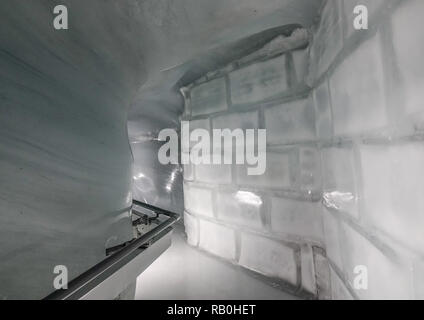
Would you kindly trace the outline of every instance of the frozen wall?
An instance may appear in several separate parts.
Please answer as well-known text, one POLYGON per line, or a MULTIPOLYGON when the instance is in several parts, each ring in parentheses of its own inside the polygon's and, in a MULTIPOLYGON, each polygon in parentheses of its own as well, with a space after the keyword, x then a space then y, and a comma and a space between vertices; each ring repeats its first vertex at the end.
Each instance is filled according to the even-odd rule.
POLYGON ((161 84, 154 88, 145 88, 141 89, 132 103, 128 118, 128 130, 131 148, 134 160, 133 173, 132 194, 133 198, 181 214, 183 213, 182 169, 180 165, 166 164, 161 164, 158 160, 158 151, 165 141, 158 141, 158 135, 159 131, 164 128, 173 128, 177 129, 179 116, 182 112, 183 108, 183 100, 180 94, 175 90, 168 87, 169 83, 161 84))
MULTIPOLYGON (((297 30, 290 38, 278 37, 263 49, 199 80, 184 90, 186 97, 186 112, 183 119, 190 120, 190 129, 201 128, 208 130, 215 129, 267 129, 267 168, 265 174, 260 176, 247 176, 247 165, 187 165, 184 172, 185 226, 190 244, 256 273, 265 276, 267 280, 299 294, 316 295, 324 289, 329 270, 320 266, 323 259, 323 228, 320 213, 320 159, 316 143, 314 108, 309 89, 305 84, 308 56, 308 51, 304 49, 308 42, 308 33, 304 30, 297 30)), ((185 145, 182 152, 192 152, 191 146, 185 145)))
POLYGON ((424 73, 422 59, 424 52, 424 43, 422 39, 424 2, 419 0, 389 1, 328 1, 322 12, 322 19, 314 34, 314 42, 311 48, 311 71, 309 84, 314 88, 317 127, 323 172, 323 205, 325 242, 331 271, 332 298, 386 299, 397 298, 407 299, 424 298, 423 264, 424 246, 423 184, 421 178, 424 172, 424 146, 422 137, 424 73), (365 4, 369 10, 369 30, 358 31, 353 29, 353 9, 356 4, 365 4), (365 266, 368 271, 368 286, 366 290, 355 287, 355 266, 365 266))
POLYGON ((266 128, 268 141, 267 170, 263 177, 246 177, 246 168, 235 165, 207 166, 188 166, 184 167, 185 223, 189 243, 207 252, 265 276, 268 280, 300 293, 308 292, 323 299, 360 299, 423 298, 424 286, 423 217, 422 184, 419 177, 423 174, 424 147, 422 138, 423 114, 422 98, 424 73, 422 62, 424 44, 420 35, 424 5, 421 0, 389 1, 373 1, 329 0, 322 6, 320 22, 311 30, 312 42, 307 50, 297 50, 274 56, 255 55, 246 65, 242 59, 224 69, 211 73, 185 88, 186 102, 185 120, 190 120, 191 128, 266 128), (369 10, 369 30, 356 31, 353 27, 353 8, 358 4, 366 4, 369 10), (366 288, 354 284, 366 267, 366 288))
POLYGON ((132 229, 129 214, 131 203, 131 167, 132 161, 127 132, 127 111, 131 98, 142 83, 143 70, 140 56, 141 42, 133 39, 139 39, 139 23, 132 15, 132 3, 105 1, 60 1, 68 7, 70 18, 70 29, 58 31, 53 28, 53 11, 56 1, 40 1, 2 0, 0 4, 0 167, 0 299, 40 299, 53 291, 54 267, 58 265, 67 266, 70 280, 105 258, 105 249, 132 239, 132 229))

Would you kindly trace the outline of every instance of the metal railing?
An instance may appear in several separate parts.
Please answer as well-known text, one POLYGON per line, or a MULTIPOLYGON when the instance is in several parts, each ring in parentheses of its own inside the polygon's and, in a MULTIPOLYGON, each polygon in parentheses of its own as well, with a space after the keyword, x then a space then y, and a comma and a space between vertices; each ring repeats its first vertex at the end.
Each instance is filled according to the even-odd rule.
POLYGON ((58 289, 43 299, 48 300, 76 300, 82 297, 88 292, 94 288, 100 283, 104 281, 123 266, 140 254, 147 248, 152 241, 156 241, 169 233, 172 229, 172 225, 176 223, 180 218, 179 214, 153 206, 137 200, 133 200, 133 204, 149 210, 159 215, 164 215, 169 218, 161 223, 153 229, 133 240, 120 249, 70 282, 67 289, 58 289))

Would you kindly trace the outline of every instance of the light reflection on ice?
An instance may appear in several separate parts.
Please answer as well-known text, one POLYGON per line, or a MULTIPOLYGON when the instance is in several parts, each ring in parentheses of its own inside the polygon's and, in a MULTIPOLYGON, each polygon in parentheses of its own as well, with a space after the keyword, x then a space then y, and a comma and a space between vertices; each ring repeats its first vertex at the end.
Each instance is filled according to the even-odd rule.
POLYGON ((262 201, 260 197, 251 192, 243 191, 238 191, 235 196, 236 199, 240 202, 255 206, 259 207, 260 206, 262 205, 262 201))
POLYGON ((352 193, 348 192, 344 192, 335 191, 331 192, 324 192, 323 197, 323 203, 325 207, 340 210, 341 208, 341 204, 351 202, 355 200, 355 196, 352 193))

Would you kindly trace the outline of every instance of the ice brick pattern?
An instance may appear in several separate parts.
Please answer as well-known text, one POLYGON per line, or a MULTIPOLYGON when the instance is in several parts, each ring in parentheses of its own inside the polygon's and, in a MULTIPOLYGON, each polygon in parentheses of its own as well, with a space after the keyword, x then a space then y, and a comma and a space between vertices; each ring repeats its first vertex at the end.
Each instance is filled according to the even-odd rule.
MULTIPOLYGON (((422 273, 424 262, 423 210, 422 165, 424 158, 422 133, 424 128, 422 53, 424 46, 420 32, 424 26, 424 4, 420 0, 388 1, 357 1, 327 0, 322 8, 320 21, 313 30, 313 39, 308 49, 236 69, 227 75, 227 104, 233 115, 226 122, 230 128, 247 122, 247 116, 233 117, 240 111, 257 113, 248 124, 268 129, 267 171, 262 177, 247 176, 245 167, 232 165, 230 182, 216 181, 203 186, 212 190, 214 199, 220 199, 209 222, 236 230, 236 262, 246 268, 284 281, 324 299, 406 299, 423 297, 422 273), (356 4, 367 4, 370 16, 370 31, 353 31, 352 11, 356 4), (358 290, 355 286, 354 268, 361 264, 368 268, 368 290, 358 290), (240 191, 252 194, 250 205, 238 203, 234 196, 240 191), (300 93, 294 90, 305 79, 309 87, 300 93)), ((228 117, 227 110, 217 116, 228 117)), ((200 183, 195 177, 193 184, 200 183)), ((197 219, 207 219, 199 215, 197 219)))
POLYGON ((317 28, 311 49, 310 73, 308 78, 313 89, 314 105, 322 164, 322 206, 326 254, 330 266, 331 298, 336 299, 401 299, 422 298, 419 271, 424 259, 424 254, 422 182, 423 142, 419 134, 422 130, 423 101, 422 86, 424 80, 422 57, 424 42, 420 40, 420 31, 424 25, 422 17, 424 10, 423 2, 418 0, 396 1, 334 1, 328 0, 323 8, 321 21, 317 28), (356 32, 353 28, 353 8, 358 4, 366 5, 369 11, 370 30, 356 32), (368 290, 356 289, 354 269, 359 265, 366 266, 368 273, 368 290))
MULTIPOLYGON (((263 128, 267 129, 269 149, 267 153, 265 174, 258 176, 248 175, 247 165, 238 164, 228 165, 194 165, 185 167, 185 187, 186 233, 190 244, 219 257, 236 263, 244 268, 283 283, 294 291, 316 295, 318 290, 315 279, 315 268, 313 246, 323 246, 323 228, 317 200, 320 182, 320 157, 317 149, 313 99, 310 90, 303 85, 308 67, 308 50, 301 49, 262 61, 257 61, 230 71, 216 79, 201 78, 191 91, 191 113, 185 120, 190 121, 190 128, 243 130, 263 128), (224 93, 227 93, 228 108, 224 106, 224 93), (200 100, 208 106, 198 105, 200 100)), ((236 155, 234 151, 233 158, 234 164, 236 155)), ((220 150, 210 150, 214 153, 220 150)))

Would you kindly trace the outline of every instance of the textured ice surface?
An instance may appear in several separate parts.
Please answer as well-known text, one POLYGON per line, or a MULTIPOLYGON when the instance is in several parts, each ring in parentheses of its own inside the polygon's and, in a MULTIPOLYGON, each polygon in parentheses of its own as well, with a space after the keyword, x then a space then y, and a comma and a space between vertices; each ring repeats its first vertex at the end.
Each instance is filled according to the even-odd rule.
POLYGON ((113 2, 91 1, 82 6, 76 1, 66 2, 72 17, 72 31, 56 31, 52 26, 52 4, 47 1, 1 1, 0 6, 0 99, 0 266, 0 298, 41 298, 53 291, 54 267, 61 264, 68 267, 70 280, 105 258, 105 248, 130 240, 132 232, 129 210, 131 203, 131 151, 129 147, 126 124, 127 106, 143 78, 142 62, 139 55, 140 42, 131 40, 139 36, 139 21, 129 18, 130 2, 122 3, 118 11, 113 2), (97 14, 101 2, 102 14, 97 14), (125 26, 119 21, 127 21, 125 26))
POLYGON ((393 30, 393 40, 397 57, 399 62, 399 68, 405 88, 406 108, 407 113, 423 113, 424 109, 423 104, 424 78, 424 65, 422 61, 424 53, 424 45, 423 41, 419 41, 411 30, 418 32, 423 29, 424 23, 422 16, 424 9, 424 3, 418 0, 414 0, 408 5, 401 6, 395 13, 392 18, 393 30))
POLYGON ((314 250, 314 259, 316 278, 317 287, 319 288, 318 293, 318 299, 323 300, 331 299, 331 292, 330 273, 329 266, 327 258, 321 250, 314 250))
POLYGON ((350 214, 354 217, 358 218, 358 210, 357 205, 358 197, 356 184, 357 174, 355 170, 355 160, 353 150, 350 148, 327 148, 322 150, 322 159, 324 190, 323 195, 324 205, 329 208, 343 211, 350 214))
POLYGON ((344 255, 344 271, 350 285, 354 287, 354 280, 357 275, 353 272, 356 266, 366 266, 368 278, 368 290, 355 290, 355 293, 362 299, 412 299, 412 277, 409 265, 400 263, 384 254, 365 238, 347 225, 343 223, 342 251, 344 255))
POLYGON ((245 131, 247 129, 259 129, 258 118, 258 111, 250 112, 234 113, 215 117, 212 121, 213 129, 230 129, 232 130, 237 129, 241 129, 245 131))
POLYGON ((310 62, 309 59, 309 52, 308 48, 303 50, 296 50, 292 52, 293 64, 297 83, 302 83, 304 82, 308 72, 310 62))
POLYGON ((303 245, 301 248, 301 272, 302 288, 308 292, 315 294, 317 290, 316 283, 315 271, 313 251, 312 247, 308 245, 303 245))
POLYGON ((194 165, 195 170, 196 174, 196 180, 203 182, 213 183, 218 184, 230 184, 232 180, 232 176, 231 165, 222 164, 218 165, 212 164, 200 164, 198 165, 194 165))
POLYGON ((305 99, 303 100, 298 100, 273 107, 265 110, 265 124, 267 131, 267 142, 271 144, 280 144, 315 140, 315 120, 312 100, 305 99))
POLYGON ((424 264, 422 261, 418 260, 416 261, 415 261, 413 265, 414 283, 414 291, 416 299, 420 300, 424 299, 424 264))
POLYGON ((297 269, 295 259, 295 253, 293 249, 288 247, 283 244, 273 240, 257 236, 251 234, 243 233, 241 237, 242 246, 239 263, 245 267, 259 272, 272 277, 277 277, 283 279, 292 284, 296 284, 297 278, 297 269))
POLYGON ((424 175, 424 146, 421 142, 389 146, 365 146, 361 148, 361 157, 363 173, 363 190, 366 214, 366 219, 379 229, 384 231, 415 250, 424 253, 424 240, 422 227, 424 223, 424 199, 423 195, 424 189, 421 179, 417 178, 424 175))
POLYGON ((277 95, 287 89, 287 73, 285 67, 285 55, 260 63, 253 64, 239 70, 235 71, 230 74, 231 90, 231 99, 233 104, 244 104, 257 102, 277 95))
POLYGON ((227 108, 226 93, 226 84, 224 78, 219 78, 200 85, 192 89, 191 94, 191 99, 192 115, 198 115, 212 113, 222 111, 227 108))
POLYGON ((320 191, 321 185, 321 166, 319 154, 318 149, 314 147, 302 147, 299 151, 299 184, 300 190, 308 192, 308 193, 320 191))
POLYGON ((290 188, 292 185, 293 165, 295 160, 296 154, 295 150, 291 148, 286 148, 280 153, 274 153, 268 152, 266 156, 266 172, 262 175, 256 176, 248 175, 246 166, 241 165, 237 166, 237 180, 239 184, 246 185, 274 188, 290 188))
POLYGON ((331 289, 332 295, 332 299, 337 300, 352 300, 354 299, 349 291, 346 287, 342 280, 339 277, 335 271, 331 268, 330 269, 331 289))
POLYGON ((182 193, 182 168, 178 165, 163 165, 158 160, 158 152, 163 143, 156 140, 151 141, 137 142, 131 143, 132 153, 134 158, 133 173, 132 194, 134 198, 151 204, 163 208, 172 210, 176 212, 182 213, 182 196, 177 196, 182 193))
POLYGON ((325 140, 331 139, 333 135, 333 129, 332 114, 330 96, 328 84, 328 81, 324 81, 321 85, 316 88, 313 93, 313 97, 315 109, 315 124, 317 137, 320 139, 325 140))
POLYGON ((210 217, 213 217, 213 202, 212 191, 204 188, 198 187, 185 183, 184 186, 184 197, 185 209, 190 213, 202 215, 210 217))
POLYGON ((342 13, 341 9, 343 2, 336 0, 331 0, 326 2, 325 6, 321 14, 319 27, 317 31, 314 35, 313 45, 311 51, 311 61, 310 76, 316 81, 329 67, 337 55, 341 50, 343 46, 343 30, 342 13))
POLYGON ((190 165, 184 165, 184 180, 188 181, 192 181, 194 178, 194 167, 191 163, 190 165))
POLYGON ((340 226, 340 222, 330 213, 324 209, 323 212, 324 236, 325 236, 326 250, 327 257, 340 269, 344 268, 343 267, 341 253, 341 243, 340 241, 341 237, 340 226))
MULTIPOLYGON (((308 30, 300 28, 295 30, 288 38, 282 35, 278 36, 268 43, 262 48, 247 56, 246 56, 239 60, 239 63, 244 64, 250 63, 265 58, 274 56, 278 54, 284 53, 288 51, 302 47, 307 45, 309 41, 309 37, 308 30)), ((299 61, 299 71, 305 71, 307 66, 306 60, 304 61, 299 61)), ((307 57, 304 55, 305 59, 307 57)), ((296 78, 300 79, 301 77, 296 78)))
POLYGON ((263 202, 261 197, 252 192, 244 191, 238 191, 233 193, 223 192, 219 192, 217 196, 217 218, 234 223, 238 225, 251 227, 254 228, 262 228, 261 214, 261 210, 263 206, 263 202))
POLYGON ((184 226, 185 232, 187 236, 187 241, 190 245, 195 246, 197 246, 199 241, 199 223, 197 219, 191 215, 186 212, 184 214, 184 226))
POLYGON ((319 241, 322 240, 323 230, 320 212, 318 210, 319 203, 291 200, 293 199, 279 198, 272 198, 271 225, 273 231, 293 235, 303 239, 307 238, 319 241))
POLYGON ((375 129, 379 129, 388 124, 388 118, 386 108, 386 101, 384 83, 384 77, 382 61, 383 53, 381 49, 380 39, 377 35, 366 42, 359 48, 344 60, 330 80, 330 87, 333 109, 334 130, 336 135, 350 135, 363 133, 375 129))
MULTIPOLYGON (((213 130, 223 130, 219 132, 217 132, 221 137, 224 130, 229 129, 232 135, 242 130, 242 135, 238 135, 245 138, 239 145, 233 137, 232 144, 229 145, 237 148, 233 150, 226 149, 226 144, 227 138, 221 139, 221 143, 220 147, 229 154, 231 154, 234 160, 238 157, 246 160, 246 146, 254 147, 256 151, 255 143, 258 141, 259 115, 258 111, 251 112, 234 113, 218 116, 213 118, 212 121, 213 130), (253 129, 254 131, 253 139, 247 139, 247 131, 248 129, 251 133, 253 129)), ((214 142, 214 152, 218 154, 222 152, 214 142)))
POLYGON ((220 257, 230 260, 234 260, 236 258, 235 235, 236 237, 235 231, 227 227, 218 224, 203 220, 200 220, 199 227, 199 232, 200 236, 199 243, 199 247, 220 257))

